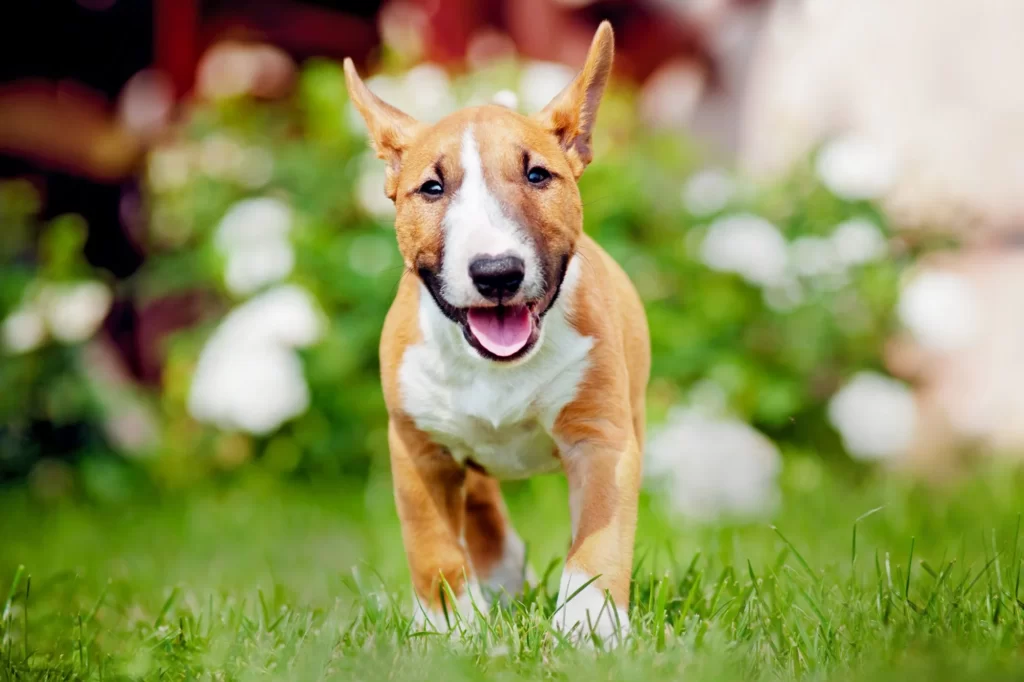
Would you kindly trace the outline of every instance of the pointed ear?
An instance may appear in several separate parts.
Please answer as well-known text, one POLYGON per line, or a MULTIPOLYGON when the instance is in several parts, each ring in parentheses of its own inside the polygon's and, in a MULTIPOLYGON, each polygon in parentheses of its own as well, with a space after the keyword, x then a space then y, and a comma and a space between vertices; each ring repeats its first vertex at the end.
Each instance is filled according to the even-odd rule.
POLYGON ((370 91, 358 74, 351 59, 345 58, 344 63, 345 79, 350 98, 367 125, 372 144, 378 156, 387 163, 385 189, 386 195, 393 200, 396 198, 398 179, 402 158, 410 143, 422 130, 424 126, 413 118, 382 100, 370 91))
POLYGON ((536 116, 540 122, 558 138, 568 157, 577 180, 592 159, 592 133, 599 105, 611 72, 614 54, 614 36, 610 22, 604 21, 598 27, 589 50, 585 65, 575 79, 536 116))

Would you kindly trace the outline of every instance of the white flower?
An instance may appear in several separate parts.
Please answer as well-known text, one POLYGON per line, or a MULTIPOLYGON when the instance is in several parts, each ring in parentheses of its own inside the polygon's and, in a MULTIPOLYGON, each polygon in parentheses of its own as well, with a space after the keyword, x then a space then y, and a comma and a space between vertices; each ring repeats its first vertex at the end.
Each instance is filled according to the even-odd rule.
POLYGON ((880 460, 900 457, 907 453, 914 438, 917 420, 917 412, 913 395, 909 388, 899 381, 877 373, 864 371, 855 375, 829 402, 828 413, 830 421, 841 437, 845 448, 850 455, 860 460, 880 460))
POLYGON ((71 344, 83 342, 93 336, 102 323, 110 309, 113 297, 109 288, 100 282, 86 281, 74 283, 51 283, 44 286, 4 320, 2 327, 3 346, 12 354, 25 353, 36 349, 46 341, 48 334, 62 343, 71 344))
POLYGON ((518 110, 519 98, 517 94, 513 91, 505 89, 499 91, 493 95, 492 100, 493 103, 515 111, 518 110))
POLYGON ((294 266, 295 258, 294 252, 289 242, 283 241, 256 243, 244 248, 238 248, 229 255, 225 268, 224 278, 228 289, 236 295, 244 295, 255 291, 265 286, 285 279, 291 272, 294 266))
MULTIPOLYGON (((404 76, 396 77, 377 75, 367 80, 367 85, 371 91, 385 101, 418 120, 429 122, 435 122, 454 111, 457 105, 447 73, 437 64, 423 63, 409 70, 404 76)), ((356 128, 365 131, 365 121, 356 128)))
POLYGON ((291 227, 292 219, 291 210, 287 204, 275 198, 263 197, 242 200, 232 206, 220 221, 215 234, 215 244, 226 253, 239 246, 244 246, 255 241, 270 241, 287 237, 291 227))
POLYGON ((549 62, 532 62, 523 69, 520 79, 520 92, 526 111, 533 113, 541 110, 572 81, 575 73, 571 68, 561 64, 549 62))
POLYGON ((829 273, 835 271, 838 264, 838 260, 830 240, 814 236, 804 236, 796 239, 790 246, 790 254, 793 270, 801 276, 810 277, 829 273))
POLYGON ((817 158, 816 168, 818 176, 830 191, 840 197, 850 200, 875 199, 885 194, 893 185, 896 175, 893 159, 881 149, 866 139, 848 135, 836 139, 826 144, 817 158))
POLYGON ((873 222, 865 218, 851 218, 837 225, 834 230, 831 239, 834 250, 840 261, 847 266, 855 266, 877 261, 884 257, 887 252, 887 242, 879 227, 873 222))
POLYGON ((773 224, 761 217, 751 214, 734 214, 717 219, 710 226, 701 246, 701 257, 704 263, 713 270, 736 273, 752 284, 763 286, 777 285, 783 280, 787 266, 787 246, 784 237, 773 224))
POLYGON ((898 313, 900 320, 922 346, 933 350, 948 351, 959 349, 969 345, 976 337, 979 327, 979 310, 974 290, 967 279, 957 274, 935 270, 926 270, 915 277, 903 288, 898 305, 898 313))
POLYGON ((736 184, 726 171, 718 169, 708 169, 699 172, 690 177, 683 189, 683 201, 686 208, 692 215, 703 216, 723 210, 736 193, 736 184))
POLYGON ((47 336, 45 321, 39 310, 33 305, 23 305, 8 315, 3 322, 2 333, 4 347, 10 354, 19 354, 31 352, 41 346, 45 341, 47 336))
POLYGON ((689 60, 675 58, 665 62, 646 78, 640 93, 638 110, 641 120, 648 125, 665 129, 684 129, 693 123, 698 106, 706 94, 706 77, 702 70, 689 60))
POLYGON ((375 159, 370 159, 364 164, 358 180, 356 190, 356 198, 361 208, 369 215, 384 221, 391 221, 395 215, 395 206, 385 193, 386 174, 383 164, 375 159))
POLYGON ((296 348, 307 347, 317 342, 323 333, 323 323, 314 300, 306 290, 298 286, 285 284, 278 286, 250 300, 232 311, 220 325, 226 335, 246 338, 256 344, 276 344, 296 348))
POLYGON ((778 501, 777 477, 781 468, 781 458, 775 445, 761 433, 744 422, 728 418, 710 418, 696 411, 676 409, 670 414, 667 423, 653 433, 647 450, 646 475, 668 489, 669 499, 675 511, 685 516, 706 520, 722 517, 748 517, 770 513, 778 501))
POLYGON ((303 413, 309 406, 309 394, 301 362, 294 349, 314 344, 322 334, 322 322, 313 300, 306 291, 296 286, 282 285, 256 297, 229 313, 201 352, 190 390, 188 408, 196 420, 214 424, 225 430, 240 430, 259 435, 270 433, 287 421, 303 413))
POLYGON ((196 374, 189 411, 197 420, 214 423, 223 430, 240 430, 258 435, 265 435, 277 429, 285 422, 303 413, 308 408, 309 396, 301 362, 294 352, 277 346, 253 347, 240 346, 227 353, 218 353, 217 369, 196 374))
POLYGON ((103 322, 110 308, 112 301, 112 293, 103 283, 92 281, 71 284, 49 284, 40 292, 40 302, 51 334, 57 340, 66 343, 78 343, 91 337, 103 322))
POLYGON ((425 63, 416 66, 408 71, 402 83, 406 97, 411 104, 404 110, 418 120, 432 122, 436 121, 453 112, 457 106, 447 73, 439 65, 425 63))
POLYGON ((279 200, 267 197, 248 199, 236 203, 222 219, 216 230, 214 242, 219 251, 226 257, 225 272, 225 283, 230 291, 237 295, 247 295, 265 286, 282 280, 290 274, 294 266, 295 255, 289 239, 292 221, 291 211, 287 204, 279 200))

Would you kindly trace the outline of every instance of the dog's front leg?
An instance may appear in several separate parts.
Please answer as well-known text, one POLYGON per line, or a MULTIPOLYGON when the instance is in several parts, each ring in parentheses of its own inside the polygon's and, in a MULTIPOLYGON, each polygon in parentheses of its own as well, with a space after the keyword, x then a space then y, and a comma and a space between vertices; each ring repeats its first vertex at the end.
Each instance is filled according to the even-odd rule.
POLYGON ((418 627, 443 631, 455 628, 460 621, 465 626, 475 623, 473 600, 482 611, 486 609, 471 571, 471 566, 461 541, 465 516, 465 471, 445 449, 434 443, 406 418, 393 416, 389 425, 389 443, 396 504, 416 600, 414 621, 418 627), (454 603, 448 596, 448 587, 455 598, 454 603))
POLYGON ((568 479, 573 532, 573 541, 561 580, 554 626, 575 638, 589 639, 595 633, 607 644, 617 644, 629 630, 628 606, 641 465, 639 447, 631 434, 626 444, 619 446, 582 441, 566 449, 562 456, 564 469, 568 479))

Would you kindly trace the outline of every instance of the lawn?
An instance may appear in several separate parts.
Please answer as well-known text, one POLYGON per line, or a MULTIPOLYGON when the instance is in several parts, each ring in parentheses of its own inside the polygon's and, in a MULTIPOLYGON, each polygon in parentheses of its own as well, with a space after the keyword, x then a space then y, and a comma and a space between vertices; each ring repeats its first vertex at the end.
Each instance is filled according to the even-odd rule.
POLYGON ((387 480, 361 484, 280 482, 255 470, 239 479, 209 483, 186 494, 145 494, 114 504, 70 500, 42 503, 18 486, 0 490, 0 679, 29 679, 533 680, 818 679, 856 680, 1019 679, 1024 675, 1024 603, 1018 599, 1022 555, 1019 508, 1024 477, 996 470, 941 490, 928 490, 893 477, 838 472, 810 459, 791 459, 783 475, 783 505, 769 522, 705 526, 669 521, 658 499, 643 499, 631 613, 635 636, 614 653, 572 650, 558 642, 547 627, 569 531, 563 481, 548 476, 509 488, 509 507, 530 548, 531 563, 547 580, 464 636, 447 637, 410 632, 405 565, 387 480))

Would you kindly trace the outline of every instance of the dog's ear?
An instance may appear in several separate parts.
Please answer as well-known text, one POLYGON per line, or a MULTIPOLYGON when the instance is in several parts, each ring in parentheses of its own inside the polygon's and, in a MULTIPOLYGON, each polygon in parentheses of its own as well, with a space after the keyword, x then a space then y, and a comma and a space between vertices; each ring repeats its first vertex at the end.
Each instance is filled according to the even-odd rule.
POLYGON ((378 157, 387 162, 385 188, 385 192, 393 201, 396 197, 398 181, 402 158, 410 143, 425 128, 422 124, 403 112, 385 102, 371 92, 358 74, 351 59, 346 58, 344 62, 345 79, 350 98, 367 125, 372 144, 378 157))
POLYGON ((612 69, 614 53, 614 36, 610 22, 604 21, 599 26, 592 41, 584 67, 571 83, 540 112, 536 115, 539 121, 558 138, 572 166, 574 174, 578 179, 592 159, 592 133, 601 99, 612 69))

